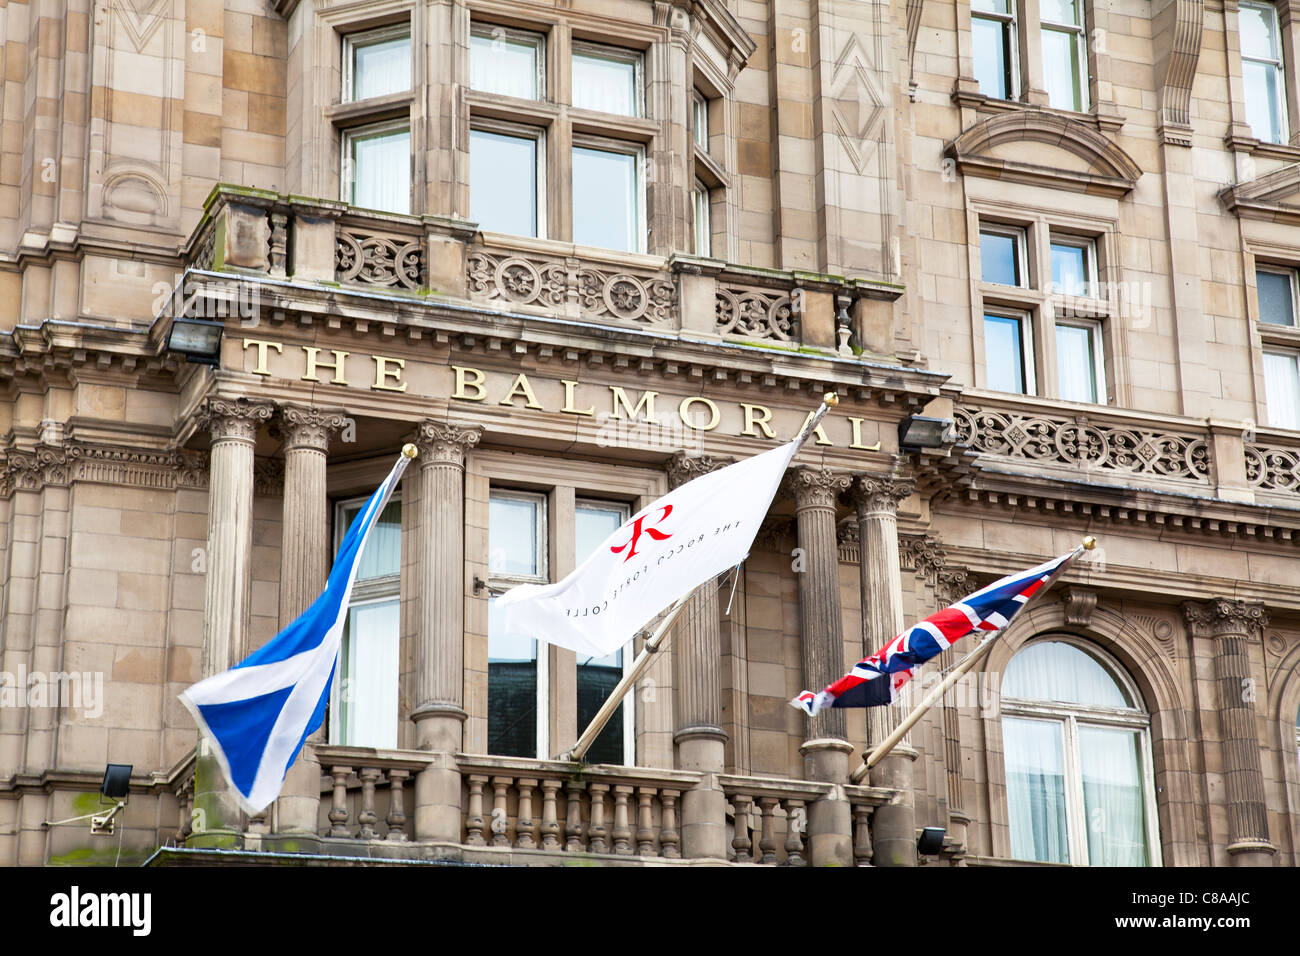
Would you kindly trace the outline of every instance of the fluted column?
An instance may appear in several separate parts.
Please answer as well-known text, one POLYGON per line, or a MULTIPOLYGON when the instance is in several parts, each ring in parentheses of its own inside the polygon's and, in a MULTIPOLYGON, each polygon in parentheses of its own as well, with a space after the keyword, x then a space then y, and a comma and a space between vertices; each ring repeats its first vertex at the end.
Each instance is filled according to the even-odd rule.
POLYGON ((482 429, 430 421, 420 424, 414 440, 419 450, 420 472, 417 581, 419 609, 416 654, 415 706, 410 717, 415 723, 415 747, 447 755, 416 776, 414 818, 416 839, 460 842, 460 775, 451 757, 462 748, 465 711, 463 706, 464 614, 464 523, 465 457, 480 438, 482 429))
MULTIPOLYGON (((725 832, 726 797, 715 776, 725 771, 725 744, 727 737, 722 728, 720 609, 718 591, 708 586, 694 595, 679 618, 674 637, 674 709, 677 767, 706 774, 699 786, 682 794, 681 850, 684 857, 727 859, 727 844, 725 832)), ((679 452, 668 463, 669 486, 674 489, 733 461, 709 456, 689 457, 679 452)))
POLYGON ((1193 628, 1209 633, 1214 638, 1214 672, 1220 727, 1229 844, 1227 850, 1233 866, 1272 866, 1276 847, 1270 842, 1255 698, 1263 690, 1256 687, 1250 668, 1249 645, 1268 623, 1264 605, 1217 597, 1203 604, 1190 602, 1183 605, 1184 617, 1193 628))
MULTIPOLYGON (((315 601, 323 589, 328 576, 330 550, 328 537, 327 452, 331 436, 347 422, 343 412, 289 405, 281 410, 276 426, 282 438, 285 465, 283 499, 279 604, 279 627, 284 629, 315 601)), ((324 739, 324 727, 309 736, 297 760, 290 766, 278 804, 276 833, 292 834, 287 842, 272 836, 273 848, 309 850, 317 834, 321 771, 313 746, 324 739), (308 847, 295 847, 304 835, 309 836, 308 847)))
MULTIPOLYGON (((860 569, 864 654, 873 653, 904 629, 897 521, 897 505, 913 493, 915 481, 888 474, 855 476, 852 489, 860 540, 860 569)), ((918 756, 907 736, 869 772, 872 785, 894 788, 903 793, 902 803, 879 807, 872 820, 873 862, 879 866, 914 866, 916 862, 914 797, 912 785, 913 763, 918 756)), ((902 707, 869 707, 867 716, 869 744, 878 744, 891 733, 906 714, 902 707)))
MULTIPOLYGON (((214 398, 208 400, 200 414, 200 426, 211 432, 204 629, 200 676, 205 678, 224 671, 249 652, 253 496, 254 492, 254 443, 259 426, 270 419, 274 409, 272 404, 214 398)), ((240 814, 238 804, 229 792, 206 738, 200 740, 196 764, 195 807, 198 812, 195 829, 186 845, 206 847, 231 847, 237 845, 240 814)))
MULTIPOLYGON (((784 488, 795 498, 798 544, 806 564, 799 578, 801 640, 804 686, 818 691, 844 674, 844 661, 838 574, 838 544, 836 530, 836 504, 839 493, 849 486, 849 478, 824 469, 800 467, 788 473, 784 488)), ((842 784, 848 783, 848 756, 853 747, 847 742, 845 714, 840 710, 828 709, 808 720, 805 741, 801 747, 807 779, 842 784)), ((808 810, 808 848, 812 865, 853 865, 851 808, 847 801, 834 795, 814 801, 808 810)))

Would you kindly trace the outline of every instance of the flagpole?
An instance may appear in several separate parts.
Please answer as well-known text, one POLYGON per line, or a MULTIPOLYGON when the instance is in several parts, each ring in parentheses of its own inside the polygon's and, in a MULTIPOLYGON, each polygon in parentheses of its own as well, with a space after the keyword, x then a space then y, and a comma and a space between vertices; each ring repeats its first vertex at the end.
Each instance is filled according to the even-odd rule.
MULTIPOLYGON (((880 760, 887 756, 918 721, 942 696, 945 691, 969 671, 992 647, 994 642, 1007 628, 1001 628, 987 636, 941 681, 883 742, 878 745, 850 775, 851 783, 858 784, 880 760)), ((1021 607, 1017 619, 1043 594, 1047 592, 1068 567, 1085 551, 1094 549, 1097 541, 1090 534, 1053 573, 1045 583, 1021 607)), ((891 675, 886 674, 877 679, 890 679, 891 675)))
MULTIPOLYGON (((640 676, 649 666, 654 655, 666 641, 673 625, 691 599, 700 589, 712 582, 705 582, 675 603, 646 642, 627 675, 616 685, 573 747, 556 758, 563 761, 580 761, 593 744, 626 695, 640 676)), ((832 391, 824 394, 821 405, 809 418, 796 438, 800 448, 830 409, 838 404, 838 395, 832 391)))

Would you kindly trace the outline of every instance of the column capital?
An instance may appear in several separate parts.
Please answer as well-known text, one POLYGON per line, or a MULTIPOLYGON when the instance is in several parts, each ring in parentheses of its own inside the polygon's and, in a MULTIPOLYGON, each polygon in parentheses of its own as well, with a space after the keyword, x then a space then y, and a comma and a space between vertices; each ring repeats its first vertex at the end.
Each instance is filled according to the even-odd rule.
POLYGON ((672 456, 666 465, 670 490, 675 489, 688 482, 734 463, 734 458, 709 455, 690 456, 680 450, 672 456))
POLYGON ((425 421, 418 425, 413 440, 419 449, 422 467, 437 463, 450 463, 463 467, 468 451, 481 440, 483 429, 479 426, 472 426, 432 421, 425 421))
POLYGON ((1225 635, 1247 635, 1268 626, 1268 618, 1264 604, 1234 599, 1216 597, 1204 602, 1185 601, 1181 606, 1185 621, 1190 627, 1207 629, 1216 636, 1225 635))
POLYGON ((252 401, 243 398, 233 399, 210 397, 204 403, 196 417, 198 428, 209 431, 214 441, 231 440, 253 444, 259 426, 270 420, 275 410, 274 403, 252 401))
POLYGON ((292 405, 286 405, 281 408, 272 425, 273 433, 283 440, 286 452, 299 449, 308 449, 325 453, 333 434, 344 427, 349 419, 342 410, 292 405))
POLYGON ((899 504, 915 492, 916 480, 893 474, 859 474, 853 476, 850 495, 860 517, 875 512, 883 512, 895 513, 899 504))
POLYGON ((834 508, 838 495, 849 487, 851 477, 834 472, 827 468, 798 467, 788 470, 782 484, 782 491, 795 499, 797 511, 812 508, 834 508))

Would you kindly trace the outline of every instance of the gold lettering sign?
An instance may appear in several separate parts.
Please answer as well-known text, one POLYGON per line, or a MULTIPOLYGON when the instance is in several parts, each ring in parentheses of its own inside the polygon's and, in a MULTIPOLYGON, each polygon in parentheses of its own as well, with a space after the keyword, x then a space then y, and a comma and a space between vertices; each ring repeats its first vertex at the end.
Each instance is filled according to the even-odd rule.
POLYGON ((243 343, 243 349, 247 350, 250 346, 255 346, 257 350, 257 366, 252 370, 252 374, 264 376, 270 376, 270 372, 267 366, 267 348, 273 348, 277 353, 282 354, 283 350, 281 343, 244 338, 243 343))
POLYGON ((322 382, 316 373, 319 368, 327 368, 332 370, 333 374, 330 384, 350 385, 345 376, 345 362, 350 352, 335 350, 330 350, 334 357, 333 363, 319 361, 319 354, 323 349, 310 346, 303 346, 306 356, 306 370, 301 381, 322 382))
POLYGON ((371 355, 375 365, 375 383, 371 386, 373 389, 400 392, 406 392, 409 383, 403 382, 399 386, 389 383, 390 378, 394 383, 399 381, 401 373, 405 366, 405 359, 390 358, 378 355, 371 355))

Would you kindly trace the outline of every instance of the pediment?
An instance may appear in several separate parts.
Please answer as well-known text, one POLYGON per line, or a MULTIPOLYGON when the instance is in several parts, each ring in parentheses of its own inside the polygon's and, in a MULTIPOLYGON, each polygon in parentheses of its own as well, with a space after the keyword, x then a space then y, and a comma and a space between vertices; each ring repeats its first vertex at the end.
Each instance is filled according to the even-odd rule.
POLYGON ((1028 183, 1095 194, 1119 196, 1131 192, 1143 171, 1125 151, 1093 127, 1062 114, 1040 110, 1018 110, 993 116, 968 129, 946 146, 945 155, 954 160, 964 175, 1028 183))
POLYGON ((1252 180, 1224 188, 1219 195, 1226 208, 1242 218, 1254 219, 1300 225, 1300 163, 1285 166, 1252 180))

